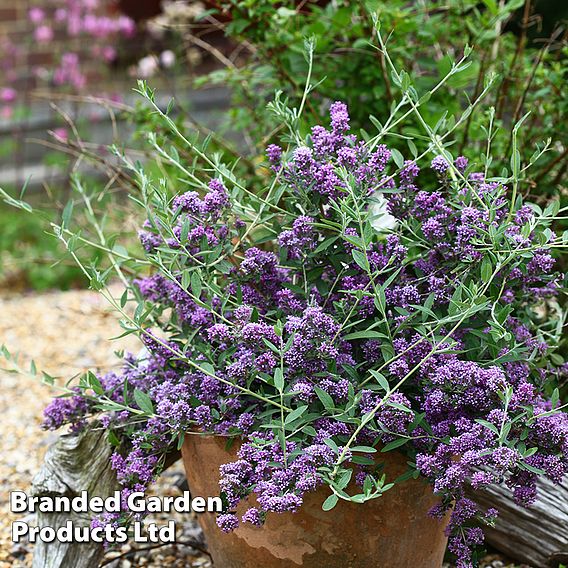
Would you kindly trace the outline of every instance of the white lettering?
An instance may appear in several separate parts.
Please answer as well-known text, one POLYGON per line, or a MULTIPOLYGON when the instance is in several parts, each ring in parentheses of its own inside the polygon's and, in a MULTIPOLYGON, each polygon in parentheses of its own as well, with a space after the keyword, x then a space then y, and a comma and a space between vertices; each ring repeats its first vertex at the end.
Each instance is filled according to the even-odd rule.
POLYGON ((10 510, 15 513, 24 512, 27 510, 27 496, 25 492, 21 491, 11 491, 10 494, 10 510))
POLYGON ((12 542, 17 543, 21 540, 19 539, 29 532, 29 527, 27 523, 23 521, 13 521, 12 524, 12 542))
POLYGON ((144 512, 146 505, 144 499, 144 492, 134 492, 128 496, 127 503, 128 509, 133 512, 144 512))

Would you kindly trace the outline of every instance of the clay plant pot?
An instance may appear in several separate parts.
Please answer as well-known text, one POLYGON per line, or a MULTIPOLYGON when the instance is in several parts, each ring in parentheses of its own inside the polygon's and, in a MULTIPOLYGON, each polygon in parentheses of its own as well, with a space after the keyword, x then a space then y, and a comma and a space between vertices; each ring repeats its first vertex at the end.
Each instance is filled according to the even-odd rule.
MULTIPOLYGON (((297 513, 268 514, 264 527, 242 524, 234 533, 226 534, 217 529, 215 513, 201 513, 198 517, 216 568, 293 568, 297 566, 311 568, 441 568, 447 541, 444 533, 445 523, 428 517, 427 512, 437 501, 428 485, 419 480, 409 480, 396 486, 377 499, 361 504, 342 501, 330 512, 323 511, 321 505, 331 492, 326 486, 305 495, 302 507, 297 513)), ((199 435, 187 435, 181 450, 189 486, 193 496, 215 496, 219 494, 219 466, 235 460, 238 442, 227 451, 227 439, 223 437, 199 435)), ((391 452, 379 455, 384 462, 387 480, 395 478, 406 470, 406 460, 402 454, 391 452)), ((242 514, 253 503, 242 503, 236 514, 242 514)))

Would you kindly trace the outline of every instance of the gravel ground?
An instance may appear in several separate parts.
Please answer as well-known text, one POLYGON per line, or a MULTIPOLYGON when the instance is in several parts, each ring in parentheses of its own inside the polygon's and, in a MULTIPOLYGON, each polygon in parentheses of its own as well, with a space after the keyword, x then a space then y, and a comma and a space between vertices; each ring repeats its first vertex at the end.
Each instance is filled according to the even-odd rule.
MULTIPOLYGON (((38 368, 52 375, 67 379, 86 370, 105 371, 118 363, 114 351, 121 349, 137 352, 141 346, 134 337, 108 341, 120 331, 117 319, 101 296, 91 291, 69 291, 36 295, 0 296, 0 344, 5 344, 11 352, 20 354, 20 366, 27 368, 33 358, 38 368)), ((31 566, 32 546, 13 545, 10 536, 10 523, 20 516, 10 512, 8 506, 8 493, 15 489, 27 491, 35 474, 39 469, 47 446, 56 439, 57 433, 41 431, 40 427, 42 411, 55 391, 30 376, 11 374, 0 370, 0 412, 3 424, 3 433, 0 442, 0 568, 21 568, 31 566)), ((182 543, 201 541, 201 535, 194 518, 162 514, 148 519, 162 524, 173 518, 178 528, 178 544, 143 550, 127 546, 106 556, 103 564, 111 568, 164 567, 197 567, 208 568, 212 565, 205 554, 182 543)), ((153 489, 155 495, 174 495, 180 493, 180 488, 185 478, 179 462, 165 472, 153 489)), ((497 568, 514 567, 499 555, 487 556, 482 566, 497 568)), ((0 369, 9 367, 5 360, 0 360, 0 369)))

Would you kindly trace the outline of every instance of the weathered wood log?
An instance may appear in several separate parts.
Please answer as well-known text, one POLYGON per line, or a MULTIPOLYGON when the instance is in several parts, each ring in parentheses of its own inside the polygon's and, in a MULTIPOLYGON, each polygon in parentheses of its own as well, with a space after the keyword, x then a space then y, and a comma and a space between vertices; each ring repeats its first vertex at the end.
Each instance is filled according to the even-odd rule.
MULTIPOLYGON (((36 496, 65 496, 71 498, 81 494, 84 489, 88 492, 89 497, 98 496, 105 498, 112 494, 118 487, 115 475, 110 466, 110 459, 112 448, 106 439, 106 434, 104 430, 89 429, 80 434, 64 434, 48 449, 43 466, 32 482, 32 494, 36 496)), ((92 542, 82 543, 63 543, 56 541, 49 543, 36 543, 32 568, 93 568, 98 566, 104 553, 102 544, 92 542)), ((56 529, 65 525, 70 519, 76 527, 89 526, 91 521, 91 515, 79 513, 40 513, 37 520, 38 526, 49 526, 56 529)))
POLYGON ((531 565, 536 568, 555 568, 568 560, 568 481, 566 478, 561 485, 555 485, 547 480, 539 480, 538 485, 539 496, 534 505, 527 509, 515 504, 508 489, 500 486, 472 494, 471 498, 484 508, 495 507, 501 512, 494 528, 488 528, 486 532, 488 543, 514 560, 531 565))
MULTIPOLYGON (((110 459, 113 449, 108 442, 105 430, 90 428, 79 434, 64 434, 48 449, 42 468, 32 482, 32 496, 63 496, 71 498, 79 495, 86 489, 89 497, 99 496, 105 498, 111 495, 119 487, 110 464, 110 459)), ((103 545, 95 542, 81 543, 62 543, 56 541, 49 543, 38 542, 35 546, 33 562, 33 568, 96 568, 100 564, 104 551, 103 545)), ((38 527, 49 526, 55 529, 64 526, 69 520, 77 527, 90 526, 92 514, 73 513, 48 513, 38 512, 37 523, 38 527)), ((166 454, 164 470, 180 459, 181 455, 177 450, 166 454)))

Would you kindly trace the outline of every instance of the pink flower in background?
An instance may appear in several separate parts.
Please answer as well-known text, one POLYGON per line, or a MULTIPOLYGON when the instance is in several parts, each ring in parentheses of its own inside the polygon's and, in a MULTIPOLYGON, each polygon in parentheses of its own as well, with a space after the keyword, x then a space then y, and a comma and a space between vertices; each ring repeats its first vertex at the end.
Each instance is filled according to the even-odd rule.
POLYGON ((72 86, 77 89, 82 89, 86 84, 86 76, 81 72, 79 64, 79 58, 78 54, 71 52, 62 55, 61 61, 59 67, 54 71, 53 80, 56 85, 62 85, 67 84, 72 86))
POLYGON ((31 22, 35 24, 39 24, 41 22, 45 19, 45 11, 38 7, 34 7, 29 10, 29 11, 28 15, 31 22))
POLYGON ((46 25, 42 25, 35 29, 34 35, 34 39, 40 43, 49 43, 53 40, 54 34, 52 28, 46 25))
POLYGON ((61 61, 63 66, 66 68, 73 67, 77 67, 79 63, 79 58, 77 54, 72 52, 68 52, 68 53, 63 54, 61 61))
POLYGON ((127 37, 132 37, 136 32, 136 25, 134 21, 130 18, 126 16, 122 16, 118 18, 118 27, 120 32, 127 37))
POLYGON ((59 128, 54 129, 52 133, 55 138, 59 141, 63 142, 67 142, 68 138, 68 131, 67 129, 63 127, 59 127, 59 128))
POLYGON ((86 86, 87 80, 86 76, 79 72, 77 73, 71 77, 71 84, 74 88, 78 90, 82 90, 86 86))
POLYGON ((67 21, 67 33, 73 37, 79 35, 82 30, 82 21, 80 17, 75 15, 70 15, 67 21))
MULTIPOLYGON (((97 61, 100 66, 115 61, 117 57, 116 41, 121 37, 132 37, 136 32, 136 23, 128 17, 110 13, 102 7, 108 3, 98 0, 35 0, 36 6, 32 6, 27 12, 28 20, 32 27, 33 39, 38 44, 49 44, 56 38, 64 43, 73 38, 84 40, 83 46, 90 51, 92 59, 97 61)), ((33 73, 43 81, 51 81, 54 85, 69 86, 80 91, 87 85, 87 75, 82 72, 79 57, 76 53, 63 53, 58 64, 39 73, 36 68, 33 73)), ((0 68, 4 73, 4 84, 13 82, 18 77, 10 78, 7 74, 17 67, 16 54, 10 52, 8 42, 2 42, 1 47, 4 57, 0 59, 0 68)), ((7 100, 13 96, 10 91, 2 92, 0 87, 0 102, 11 102, 7 100)), ((150 68, 154 66, 153 60, 148 66, 150 68)), ((149 75, 154 71, 149 68, 149 75)))
POLYGON ((171 68, 175 63, 176 59, 175 53, 170 50, 166 50, 161 53, 160 57, 160 61, 163 67, 167 68, 171 68))
POLYGON ((60 23, 65 21, 67 17, 67 10, 63 8, 58 8, 55 12, 54 18, 56 22, 60 23))
POLYGON ((148 78, 154 75, 158 68, 158 61, 156 57, 152 55, 147 56, 142 58, 138 63, 136 71, 139 78, 148 78))
POLYGON ((0 99, 1 101, 6 103, 10 103, 15 101, 17 97, 17 92, 14 88, 6 87, 0 90, 0 99))
POLYGON ((83 28, 86 33, 95 37, 104 37, 108 35, 111 24, 109 19, 102 17, 98 17, 93 14, 90 14, 85 16, 83 20, 83 28))
POLYGON ((12 117, 13 113, 13 108, 9 106, 4 106, 0 111, 0 118, 5 119, 9 119, 12 117))
POLYGON ((106 62, 112 62, 116 59, 117 53, 115 48, 111 46, 105 46, 103 49, 102 55, 106 62))

